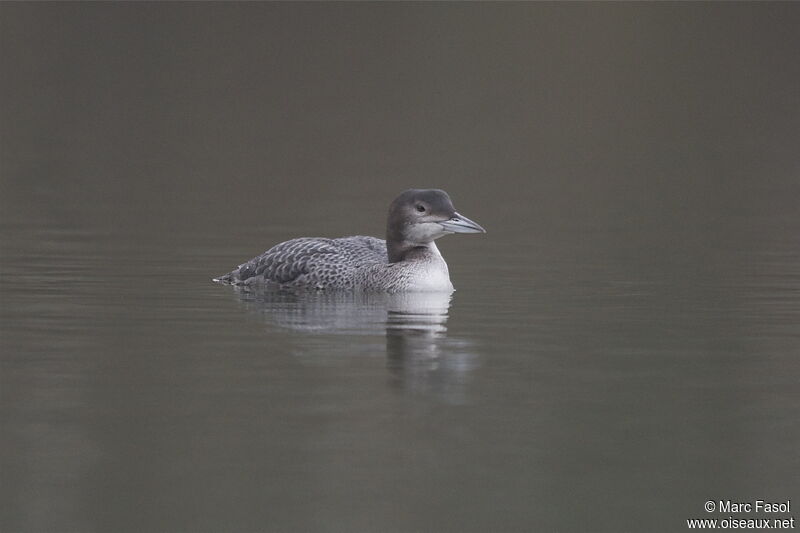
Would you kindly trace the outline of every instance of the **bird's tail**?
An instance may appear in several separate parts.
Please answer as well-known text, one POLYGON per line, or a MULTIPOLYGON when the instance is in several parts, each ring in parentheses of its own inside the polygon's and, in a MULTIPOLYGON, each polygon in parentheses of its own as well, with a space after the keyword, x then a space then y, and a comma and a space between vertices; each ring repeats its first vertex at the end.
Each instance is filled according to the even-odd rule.
POLYGON ((226 274, 212 279, 213 282, 223 284, 235 284, 236 280, 233 272, 226 274))

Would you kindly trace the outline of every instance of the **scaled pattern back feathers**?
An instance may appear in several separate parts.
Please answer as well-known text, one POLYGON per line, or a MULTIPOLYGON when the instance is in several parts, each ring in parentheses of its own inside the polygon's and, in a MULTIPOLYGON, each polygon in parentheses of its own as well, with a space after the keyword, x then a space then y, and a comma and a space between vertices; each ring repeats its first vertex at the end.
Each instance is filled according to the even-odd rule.
POLYGON ((374 237, 364 236, 353 236, 333 239, 325 238, 299 238, 280 243, 258 256, 243 264, 228 274, 218 279, 219 281, 236 284, 273 283, 285 286, 342 289, 352 289, 359 280, 354 271, 373 265, 388 265, 386 241, 374 237))

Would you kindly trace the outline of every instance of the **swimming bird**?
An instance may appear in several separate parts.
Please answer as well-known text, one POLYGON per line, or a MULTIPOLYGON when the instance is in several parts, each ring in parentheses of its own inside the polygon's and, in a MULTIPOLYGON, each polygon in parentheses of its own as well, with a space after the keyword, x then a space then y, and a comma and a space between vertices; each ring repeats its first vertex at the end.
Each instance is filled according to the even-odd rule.
POLYGON ((453 291, 447 264, 433 241, 443 236, 454 233, 486 233, 481 226, 456 211, 448 194, 439 189, 410 189, 401 193, 390 205, 387 219, 386 240, 368 236, 354 236, 339 238, 297 238, 277 244, 262 254, 240 265, 229 273, 214 279, 218 283, 241 285, 263 284, 291 288, 392 292, 433 291, 453 291))

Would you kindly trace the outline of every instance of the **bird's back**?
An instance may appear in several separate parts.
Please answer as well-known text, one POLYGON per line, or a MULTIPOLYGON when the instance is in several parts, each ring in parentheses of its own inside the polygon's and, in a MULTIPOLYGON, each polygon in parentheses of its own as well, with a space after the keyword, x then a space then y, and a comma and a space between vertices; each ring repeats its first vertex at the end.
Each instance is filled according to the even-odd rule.
POLYGON ((386 243, 383 239, 365 236, 353 236, 333 239, 323 238, 299 238, 280 243, 260 255, 241 265, 231 272, 214 280, 220 282, 241 285, 271 283, 291 287, 308 287, 338 289, 352 289, 356 282, 358 270, 374 265, 388 263, 386 243))

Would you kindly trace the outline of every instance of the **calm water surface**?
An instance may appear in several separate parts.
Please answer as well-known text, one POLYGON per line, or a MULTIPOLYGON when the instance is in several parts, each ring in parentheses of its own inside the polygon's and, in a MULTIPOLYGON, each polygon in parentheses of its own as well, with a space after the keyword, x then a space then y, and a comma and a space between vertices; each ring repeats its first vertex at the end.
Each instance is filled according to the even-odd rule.
MULTIPOLYGON (((137 235, 42 227, 3 227, 4 244, 15 253, 4 256, 2 321, 4 457, 4 499, 10 507, 8 530, 318 530, 523 530, 531 523, 554 529, 665 527, 679 513, 689 516, 707 494, 784 498, 797 493, 800 266, 796 242, 778 240, 745 251, 720 245, 702 265, 684 256, 667 265, 655 249, 644 255, 624 245, 599 250, 580 233, 560 236, 577 244, 550 251, 499 233, 440 245, 451 261, 456 294, 390 296, 246 292, 208 281, 238 257, 224 235, 176 235, 151 243, 137 235)), ((621 232, 604 236, 604 244, 629 240, 621 232)), ((253 243, 267 238, 248 230, 253 243)))
POLYGON ((797 90, 797 13, 788 6, 613 8, 536 6, 447 8, 259 5, 181 11, 178 6, 20 6, 3 5, 4 73, 0 214, 0 530, 12 532, 109 531, 685 531, 687 518, 708 518, 701 505, 708 499, 800 501, 800 242, 797 90), (487 235, 450 236, 439 241, 457 291, 451 295, 352 295, 242 291, 209 281, 276 243, 297 236, 381 235, 388 202, 411 185, 448 189, 458 210, 487 228, 487 235), (387 62, 411 77, 386 72, 387 62))

